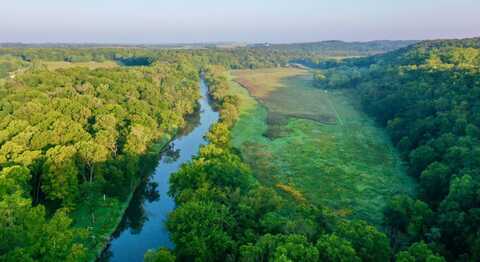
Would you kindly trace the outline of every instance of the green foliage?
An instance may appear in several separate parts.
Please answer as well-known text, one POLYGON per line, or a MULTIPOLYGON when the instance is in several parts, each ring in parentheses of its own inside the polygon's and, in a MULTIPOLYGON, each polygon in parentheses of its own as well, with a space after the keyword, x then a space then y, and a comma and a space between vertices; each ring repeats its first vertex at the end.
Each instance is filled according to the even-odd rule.
POLYGON ((396 261, 401 262, 444 262, 445 260, 444 258, 433 253, 429 246, 427 245, 423 242, 418 242, 413 244, 405 251, 399 252, 396 257, 396 261))
POLYGON ((376 117, 379 123, 387 127, 393 141, 401 151, 408 164, 410 174, 419 179, 421 201, 397 197, 385 211, 387 225, 393 230, 390 235, 396 248, 402 248, 420 240, 430 243, 450 259, 462 259, 471 260, 476 256, 477 242, 472 239, 478 238, 480 225, 476 215, 479 207, 478 194, 480 187, 478 174, 479 168, 478 154, 480 150, 479 130, 480 122, 478 94, 480 94, 480 38, 453 40, 425 41, 409 47, 374 57, 344 60, 336 66, 323 72, 326 77, 317 81, 319 87, 332 88, 354 87, 366 111, 376 117), (347 80, 334 83, 337 74, 347 80), (359 77, 351 78, 351 72, 360 72, 359 77))
POLYGON ((386 134, 373 120, 358 109, 358 102, 353 92, 332 90, 325 92, 312 86, 311 75, 308 71, 288 68, 283 69, 245 70, 233 72, 236 76, 247 80, 247 88, 242 87, 232 81, 232 94, 239 96, 240 118, 232 129, 232 145, 241 151, 244 161, 250 165, 256 177, 262 183, 279 189, 293 198, 301 201, 306 199, 308 203, 334 208, 339 216, 366 220, 370 223, 380 225, 382 221, 382 210, 389 198, 399 193, 412 194, 415 190, 414 180, 406 175, 400 157, 386 134), (278 128, 277 135, 270 135, 273 128, 278 128))
POLYGON ((384 219, 388 229, 393 246, 396 248, 420 239, 428 232, 428 227, 433 221, 433 213, 427 204, 419 200, 415 200, 408 196, 394 196, 384 210, 384 219))
POLYGON ((1 56, 0 59, 0 79, 5 78, 9 76, 14 78, 14 73, 15 71, 23 68, 28 66, 28 63, 25 62, 20 59, 10 56, 1 56))
POLYGON ((0 200, 7 196, 17 194, 21 196, 27 196, 29 191, 32 189, 29 183, 30 174, 30 170, 28 168, 20 166, 13 166, 5 168, 0 171, 0 200))
MULTIPOLYGON (((34 207, 31 206, 31 202, 28 198, 22 197, 21 188, 19 191, 8 195, 1 195, 0 200, 0 261, 84 261, 86 257, 86 248, 80 243, 86 236, 86 231, 79 229, 72 229, 71 226, 72 221, 63 209, 56 211, 52 218, 48 219, 46 213, 45 208, 41 205, 34 207)), ((2 173, 8 173, 13 176, 14 172, 2 170, 2 173)), ((0 177, 3 185, 4 177, 0 177)))
POLYGON ((341 238, 334 234, 324 235, 321 237, 319 239, 316 246, 319 252, 320 261, 331 262, 348 262, 361 261, 357 255, 355 250, 350 242, 346 240, 341 238))
POLYGON ((181 259, 197 259, 200 261, 218 261, 222 260, 224 254, 228 252, 233 246, 230 230, 235 227, 233 218, 229 213, 228 209, 223 205, 211 202, 203 202, 189 201, 181 206, 171 213, 167 225, 168 229, 172 232, 171 236, 176 245, 177 256, 181 259))
POLYGON ((176 258, 171 252, 170 250, 162 248, 160 248, 160 249, 156 251, 154 250, 150 250, 145 253, 144 260, 146 262, 175 262, 176 258))
POLYGON ((388 261, 390 256, 390 248, 389 241, 386 235, 380 232, 374 227, 363 221, 355 220, 350 222, 344 221, 340 222, 335 231, 338 235, 351 243, 357 254, 363 261, 388 261))
MULTIPOLYGON (((85 251, 105 244, 105 227, 112 228, 116 225, 109 216, 118 213, 119 202, 125 199, 140 178, 140 167, 144 166, 148 147, 155 142, 170 136, 185 124, 184 118, 194 111, 199 94, 198 87, 198 72, 195 66, 187 61, 166 63, 144 68, 100 68, 92 70, 74 66, 52 70, 35 61, 27 68, 27 62, 19 63, 19 67, 8 69, 15 70, 15 76, 3 82, 0 86, 0 199, 11 211, 5 219, 15 220, 19 240, 8 235, 6 241, 16 245, 0 253, 10 259, 28 260, 31 255, 34 260, 51 261, 63 261, 70 251, 73 260, 86 260, 85 251), (57 235, 45 235, 45 239, 36 243, 25 233, 40 239, 36 231, 47 231, 55 229, 57 235), (89 238, 80 237, 83 233, 71 228, 72 221, 80 228, 92 227, 89 238), (24 224, 29 215, 38 220, 38 228, 30 230, 24 224), (6 199, 9 194, 18 198, 6 199), (73 213, 60 212, 65 208, 73 213), (50 220, 46 214, 55 214, 50 220), (109 200, 100 202, 101 197, 109 200), (21 242, 23 236, 26 240, 21 242)), ((32 52, 39 56, 51 56, 48 50, 24 50, 19 52, 32 52)), ((92 60, 87 51, 83 57, 69 57, 69 61, 92 60)), ((79 51, 59 50, 59 53, 74 53, 79 51)), ((2 231, 7 224, 1 224, 2 231)), ((93 259, 90 252, 87 259, 93 259)))
MULTIPOLYGON (((478 260, 480 252, 479 231, 479 166, 480 116, 478 112, 480 45, 478 39, 458 41, 429 41, 382 55, 357 59, 323 59, 325 55, 361 55, 385 52, 409 44, 405 42, 344 43, 332 42, 285 46, 190 50, 189 51, 116 48, 37 48, 0 49, 0 66, 0 79, 0 93, 0 261, 88 261, 87 249, 97 246, 103 239, 93 241, 83 229, 72 228, 68 211, 73 209, 78 227, 92 227, 93 234, 106 234, 102 225, 114 224, 112 218, 120 215, 121 201, 133 189, 152 143, 168 137, 185 124, 185 116, 193 112, 198 95, 198 67, 202 68, 210 88, 210 94, 220 112, 221 120, 206 136, 210 144, 201 148, 201 153, 171 178, 171 193, 179 205, 167 222, 176 246, 174 252, 163 249, 147 252, 145 261, 197 260, 202 261, 389 261, 391 254, 386 235, 364 222, 339 220, 327 210, 304 202, 296 204, 280 193, 256 181, 250 169, 230 146, 230 129, 242 113, 238 109, 240 98, 231 95, 226 69, 273 67, 285 65, 291 61, 305 63, 323 69, 315 74, 314 80, 320 88, 336 88, 355 87, 367 111, 386 127, 408 163, 410 173, 420 181, 420 200, 395 196, 384 211, 387 233, 391 238, 394 250, 409 248, 397 255, 397 261, 443 261, 437 251, 453 259, 478 260), (131 68, 78 68, 81 62, 115 60, 131 68), (68 62, 70 66, 56 70, 43 64, 41 60, 68 62)), ((289 127, 297 130, 295 141, 313 130, 305 127, 307 121, 297 121, 289 127)), ((296 161, 303 164, 319 146, 312 143, 296 161)), ((253 118, 251 124, 263 135, 265 123, 253 118)), ((304 148, 293 142, 284 152, 285 156, 304 148)), ((271 177, 278 170, 266 168, 262 172, 271 177)), ((265 117, 266 111, 255 107, 254 112, 265 117)), ((329 170, 339 171, 337 163, 330 163, 329 170)), ((245 129, 241 136, 249 137, 252 131, 245 129)), ((281 188, 292 188, 289 180, 281 188)), ((304 185, 316 185, 306 179, 304 185)), ((272 129, 269 134, 283 133, 272 129)), ((304 198, 299 191, 289 190, 304 198)))
POLYGON ((306 261, 318 261, 318 250, 307 240, 305 236, 293 234, 289 235, 274 235, 266 234, 259 239, 255 245, 247 245, 240 247, 240 261, 306 261))
MULTIPOLYGON (((221 118, 221 122, 213 126, 206 136, 210 143, 200 149, 200 154, 170 177, 170 195, 175 198, 178 208, 169 215, 167 226, 176 245, 174 251, 178 260, 217 261, 336 261, 360 261, 360 257, 368 261, 384 261, 389 259, 390 255, 387 237, 364 222, 347 223, 338 221, 328 210, 305 203, 299 206, 296 202, 287 201, 273 189, 260 185, 254 178, 249 168, 230 146, 230 133, 226 122, 228 118, 221 118), (337 238, 336 232, 342 236, 337 238)), ((225 96, 211 95, 215 100, 225 96)), ((219 103, 220 110, 224 104, 219 103)))

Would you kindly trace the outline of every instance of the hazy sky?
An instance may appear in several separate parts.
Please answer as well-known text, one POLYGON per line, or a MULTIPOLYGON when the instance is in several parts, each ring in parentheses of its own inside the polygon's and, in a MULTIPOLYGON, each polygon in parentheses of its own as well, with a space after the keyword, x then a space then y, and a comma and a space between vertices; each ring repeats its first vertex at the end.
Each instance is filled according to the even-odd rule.
POLYGON ((41 0, 3 0, 0 9, 0 42, 92 42, 115 43, 173 43, 225 41, 268 42, 299 42, 338 39, 344 40, 405 39, 449 38, 480 36, 480 0, 241 0, 235 1, 225 0, 41 0))

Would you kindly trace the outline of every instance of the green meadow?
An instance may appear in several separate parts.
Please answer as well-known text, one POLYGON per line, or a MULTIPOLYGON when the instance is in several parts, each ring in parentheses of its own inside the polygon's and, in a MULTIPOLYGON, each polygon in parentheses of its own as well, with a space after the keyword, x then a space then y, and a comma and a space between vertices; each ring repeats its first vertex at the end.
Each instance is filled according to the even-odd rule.
POLYGON ((317 205, 325 205, 333 209, 338 215, 348 218, 362 218, 378 225, 382 222, 382 208, 391 196, 400 193, 414 194, 414 183, 405 173, 403 164, 385 132, 360 110, 353 91, 326 91, 313 87, 310 72, 303 69, 270 69, 234 71, 231 82, 232 90, 240 99, 241 117, 232 131, 232 145, 240 150, 245 160, 252 165, 258 179, 263 183, 291 195, 296 200, 304 200, 317 205))

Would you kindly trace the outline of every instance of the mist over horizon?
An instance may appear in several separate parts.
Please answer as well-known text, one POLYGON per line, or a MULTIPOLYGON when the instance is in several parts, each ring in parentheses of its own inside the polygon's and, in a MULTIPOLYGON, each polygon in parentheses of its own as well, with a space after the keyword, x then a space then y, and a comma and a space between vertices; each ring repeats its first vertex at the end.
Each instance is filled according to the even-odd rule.
POLYGON ((221 42, 270 43, 299 43, 332 40, 351 41, 394 40, 415 40, 457 38, 466 38, 479 36, 480 21, 476 12, 480 9, 480 2, 471 0, 447 1, 424 0, 420 1, 408 0, 400 2, 368 0, 359 5, 350 0, 331 2, 327 1, 299 0, 294 4, 285 0, 276 1, 268 0, 260 2, 251 0, 239 2, 225 2, 217 0, 198 1, 184 0, 168 3, 163 2, 122 0, 82 1, 69 1, 49 0, 43 1, 19 0, 2 4, 2 15, 0 26, 0 42, 43 43, 150 44, 217 43, 221 42))
POLYGON ((201 0, 3 0, 0 11, 0 262, 34 261, 39 262, 167 262, 186 261, 209 262, 276 261, 289 262, 441 262, 480 261, 480 0, 201 0))

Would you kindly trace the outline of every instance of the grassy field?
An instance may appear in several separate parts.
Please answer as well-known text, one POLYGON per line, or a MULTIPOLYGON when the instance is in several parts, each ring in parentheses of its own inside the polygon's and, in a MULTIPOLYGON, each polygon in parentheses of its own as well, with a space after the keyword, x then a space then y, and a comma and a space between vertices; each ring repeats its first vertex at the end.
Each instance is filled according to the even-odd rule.
POLYGON ((84 67, 91 69, 102 68, 114 68, 119 66, 116 62, 112 61, 96 62, 77 62, 71 63, 73 62, 55 61, 43 61, 40 63, 44 65, 50 70, 54 70, 62 68, 84 67))
POLYGON ((353 92, 344 90, 327 92, 313 87, 310 72, 301 69, 282 68, 278 69, 244 70, 233 72, 232 91, 240 97, 241 113, 240 119, 232 131, 232 144, 240 149, 245 160, 252 165, 257 176, 262 183, 272 186, 291 195, 295 200, 304 199, 315 204, 326 205, 334 209, 341 216, 365 219, 373 223, 380 224, 382 219, 381 212, 386 200, 396 193, 414 194, 414 182, 405 174, 403 165, 387 136, 373 121, 359 110, 353 92))

